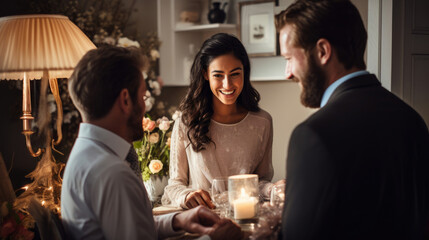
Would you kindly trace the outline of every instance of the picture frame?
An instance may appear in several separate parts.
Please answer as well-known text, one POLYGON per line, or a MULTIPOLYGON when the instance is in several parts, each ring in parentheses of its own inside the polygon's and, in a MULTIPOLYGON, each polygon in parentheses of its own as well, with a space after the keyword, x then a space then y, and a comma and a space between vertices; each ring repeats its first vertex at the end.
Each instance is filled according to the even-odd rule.
POLYGON ((276 3, 275 0, 259 0, 255 1, 239 2, 239 13, 238 26, 240 39, 245 47, 249 56, 251 57, 266 56, 275 56, 277 52, 276 36, 276 32, 274 20, 274 8, 276 3))

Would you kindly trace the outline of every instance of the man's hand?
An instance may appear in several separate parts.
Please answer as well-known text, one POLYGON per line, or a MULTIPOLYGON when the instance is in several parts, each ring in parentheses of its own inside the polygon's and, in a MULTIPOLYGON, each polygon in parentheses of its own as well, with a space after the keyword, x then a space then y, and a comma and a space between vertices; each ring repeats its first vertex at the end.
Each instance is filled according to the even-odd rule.
POLYGON ((217 223, 221 220, 220 217, 205 207, 201 206, 197 207, 180 213, 174 216, 173 221, 173 228, 175 231, 180 230, 184 230, 190 233, 208 234, 212 232, 217 223))
POLYGON ((191 192, 187 195, 185 200, 185 204, 189 209, 194 208, 200 205, 203 206, 205 206, 211 209, 214 209, 215 207, 211 200, 210 194, 206 191, 201 189, 198 190, 193 192, 191 192))
POLYGON ((223 218, 213 227, 213 230, 209 235, 212 240, 227 240, 229 239, 234 240, 238 240, 243 239, 243 233, 241 230, 241 228, 229 219, 223 218))
POLYGON ((173 221, 173 229, 177 231, 178 230, 183 230, 190 233, 207 234, 211 237, 212 240, 223 239, 221 240, 230 239, 241 239, 242 233, 240 228, 229 219, 222 219, 217 215, 205 207, 201 206, 180 213, 174 216, 173 221))

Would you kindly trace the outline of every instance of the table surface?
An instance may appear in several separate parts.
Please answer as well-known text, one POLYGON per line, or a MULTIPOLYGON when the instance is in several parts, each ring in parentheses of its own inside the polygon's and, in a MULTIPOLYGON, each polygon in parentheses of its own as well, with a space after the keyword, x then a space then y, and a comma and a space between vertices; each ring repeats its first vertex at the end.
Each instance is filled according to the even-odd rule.
POLYGON ((171 206, 165 205, 166 206, 162 206, 154 207, 153 210, 153 215, 161 215, 170 213, 175 212, 180 212, 184 210, 180 207, 171 206))

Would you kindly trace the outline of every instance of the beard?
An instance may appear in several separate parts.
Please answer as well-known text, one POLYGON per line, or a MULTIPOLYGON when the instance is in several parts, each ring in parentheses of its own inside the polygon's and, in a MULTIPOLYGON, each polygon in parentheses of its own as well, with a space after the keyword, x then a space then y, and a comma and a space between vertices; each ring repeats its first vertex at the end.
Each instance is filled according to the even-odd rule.
POLYGON ((316 63, 314 59, 313 54, 310 54, 308 58, 308 70, 302 79, 297 79, 302 85, 301 99, 301 103, 306 107, 313 108, 319 108, 320 106, 323 95, 326 89, 327 80, 325 75, 322 69, 316 63))
POLYGON ((142 107, 141 109, 137 103, 133 105, 133 113, 128 120, 127 123, 128 128, 131 130, 131 137, 132 141, 136 141, 141 139, 143 136, 143 130, 142 126, 143 112, 142 107))

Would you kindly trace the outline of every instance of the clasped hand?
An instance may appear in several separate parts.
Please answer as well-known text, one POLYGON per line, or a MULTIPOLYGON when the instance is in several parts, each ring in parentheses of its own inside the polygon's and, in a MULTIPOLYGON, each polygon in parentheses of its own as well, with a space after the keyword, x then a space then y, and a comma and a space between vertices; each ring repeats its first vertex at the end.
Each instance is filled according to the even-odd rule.
POLYGON ((180 213, 174 216, 173 221, 173 226, 174 230, 184 230, 189 233, 208 234, 212 240, 223 239, 221 240, 230 239, 242 239, 242 233, 240 227, 238 226, 230 220, 225 218, 221 218, 217 215, 205 207, 201 206, 180 213))

